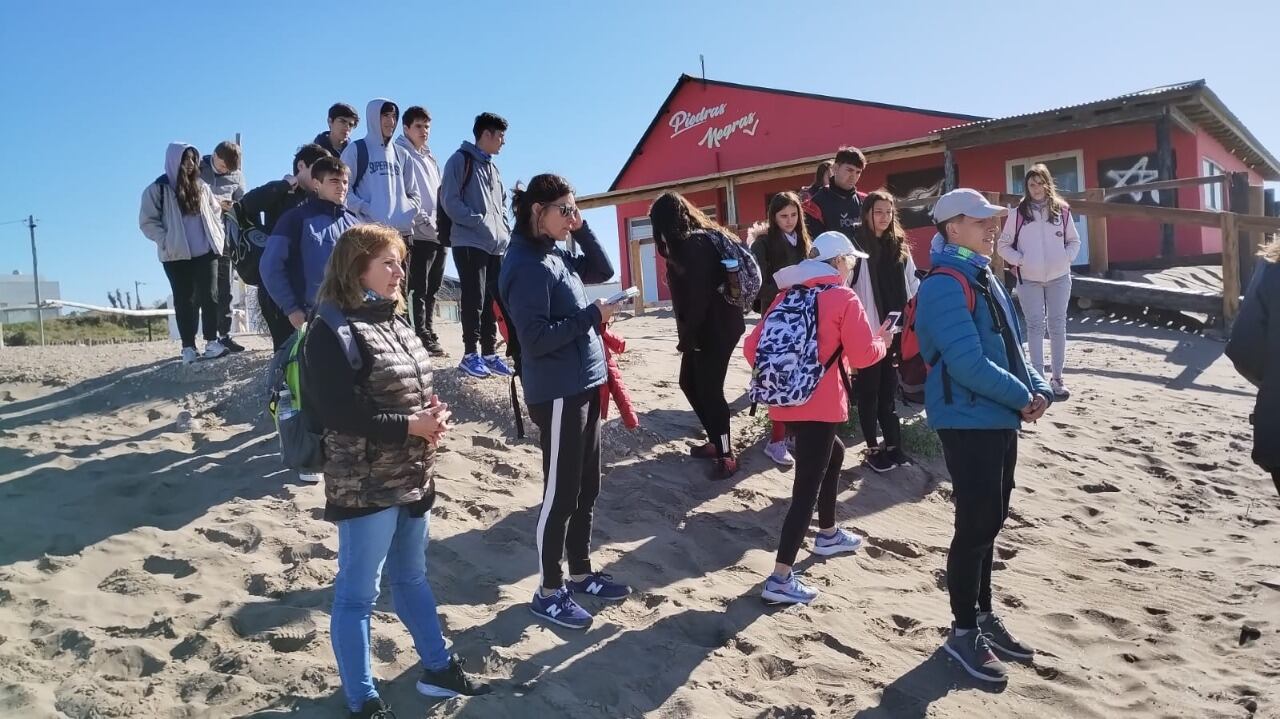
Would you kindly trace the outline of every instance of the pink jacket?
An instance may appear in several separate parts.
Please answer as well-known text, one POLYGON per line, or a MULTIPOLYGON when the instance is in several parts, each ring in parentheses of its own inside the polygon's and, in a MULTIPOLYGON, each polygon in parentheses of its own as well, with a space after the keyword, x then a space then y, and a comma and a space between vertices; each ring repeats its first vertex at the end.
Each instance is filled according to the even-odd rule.
MULTIPOLYGON (((818 298, 818 328, 817 339, 819 359, 825 363, 840 345, 843 351, 843 362, 847 368, 856 369, 874 365, 886 356, 886 346, 882 340, 874 336, 860 301, 853 290, 843 285, 837 272, 828 264, 814 260, 805 260, 799 264, 779 270, 773 277, 781 291, 769 308, 770 311, 782 300, 786 289, 800 284, 810 287, 825 284, 837 285, 822 292, 818 298)), ((804 421, 838 423, 847 421, 849 413, 849 399, 837 367, 833 366, 823 377, 807 403, 797 406, 768 408, 770 419, 780 422, 804 421)), ((744 342, 744 357, 754 367, 758 342, 765 323, 763 318, 752 330, 744 342)))

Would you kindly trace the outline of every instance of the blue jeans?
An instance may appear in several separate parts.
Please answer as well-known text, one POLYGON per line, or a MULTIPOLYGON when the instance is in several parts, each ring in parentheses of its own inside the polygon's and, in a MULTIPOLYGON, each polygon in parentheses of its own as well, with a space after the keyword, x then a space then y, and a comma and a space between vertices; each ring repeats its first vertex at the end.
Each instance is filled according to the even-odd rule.
POLYGON ((379 595, 380 578, 385 566, 395 611, 412 636, 423 666, 431 670, 446 669, 450 660, 438 620, 436 604, 426 576, 427 517, 411 517, 407 507, 393 507, 370 515, 338 522, 338 572, 334 586, 334 600, 331 616, 331 640, 345 696, 352 711, 358 711, 366 701, 378 696, 373 680, 370 658, 370 614, 379 595))

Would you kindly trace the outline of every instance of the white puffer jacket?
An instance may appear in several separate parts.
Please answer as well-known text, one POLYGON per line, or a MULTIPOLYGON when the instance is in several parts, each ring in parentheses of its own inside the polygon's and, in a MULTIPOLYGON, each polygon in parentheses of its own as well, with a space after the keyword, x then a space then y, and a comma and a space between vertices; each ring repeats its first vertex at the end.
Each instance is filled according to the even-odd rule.
POLYGON ((1063 213, 1057 218, 1049 219, 1047 210, 1032 210, 1033 220, 1022 220, 1018 209, 1014 208, 1009 214, 997 247, 998 254, 1010 265, 1018 268, 1022 281, 1037 282, 1048 282, 1068 274, 1081 246, 1081 241, 1069 208, 1064 204, 1063 213), (1016 250, 1014 246, 1015 234, 1018 240, 1016 250))

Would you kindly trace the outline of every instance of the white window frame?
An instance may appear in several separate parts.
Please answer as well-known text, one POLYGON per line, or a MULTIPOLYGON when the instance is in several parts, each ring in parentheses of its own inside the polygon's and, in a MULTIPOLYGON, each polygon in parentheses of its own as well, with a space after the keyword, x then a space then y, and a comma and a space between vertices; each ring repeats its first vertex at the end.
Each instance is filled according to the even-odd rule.
MULTIPOLYGON (((1083 186, 1085 183, 1085 171, 1082 148, 1063 152, 1006 160, 1005 167, 1006 191, 1012 194, 1015 193, 1012 171, 1013 166, 1020 164, 1029 169, 1032 165, 1042 162, 1046 162, 1068 158, 1075 158, 1077 173, 1083 186)), ((1082 186, 1079 190, 1086 189, 1082 186)))
POLYGON ((653 239, 653 234, 651 222, 647 216, 636 217, 628 218, 627 223, 628 242, 639 242, 653 239), (640 227, 644 228, 638 231, 640 227))
MULTIPOLYGON (((1220 182, 1202 186, 1202 205, 1204 210, 1218 212, 1223 212, 1225 205, 1225 191, 1224 184, 1220 182)), ((1226 174, 1225 168, 1212 158, 1201 157, 1201 166, 1202 176, 1214 176, 1226 174)))

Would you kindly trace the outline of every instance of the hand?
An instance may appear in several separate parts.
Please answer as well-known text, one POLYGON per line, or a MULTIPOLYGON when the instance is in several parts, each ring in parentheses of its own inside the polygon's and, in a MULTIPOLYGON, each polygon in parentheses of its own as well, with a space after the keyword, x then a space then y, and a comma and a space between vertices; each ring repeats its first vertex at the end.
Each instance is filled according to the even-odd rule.
POLYGON ((420 437, 434 444, 439 440, 449 427, 448 422, 452 414, 444 403, 439 403, 427 407, 411 415, 408 422, 408 433, 412 436, 420 437))
POLYGON ((232 207, 232 201, 227 199, 222 199, 220 202, 223 211, 226 212, 230 211, 232 207))
POLYGON ((1048 406, 1048 402, 1042 395, 1034 395, 1030 403, 1021 412, 1022 420, 1029 422, 1035 422, 1042 417, 1047 410, 1048 406))
POLYGON ((569 222, 569 228, 570 232, 576 232, 584 226, 585 222, 581 215, 581 211, 576 207, 575 208, 569 222))
POLYGON ((876 339, 880 339, 887 347, 893 342, 894 336, 897 332, 896 328, 886 322, 885 324, 880 327, 875 337, 876 339))
POLYGON ((306 315, 301 311, 294 311, 287 316, 290 322, 295 329, 299 329, 306 323, 306 315))
POLYGON ((618 305, 608 303, 603 299, 597 299, 594 303, 600 312, 603 324, 608 324, 618 307, 618 305))

